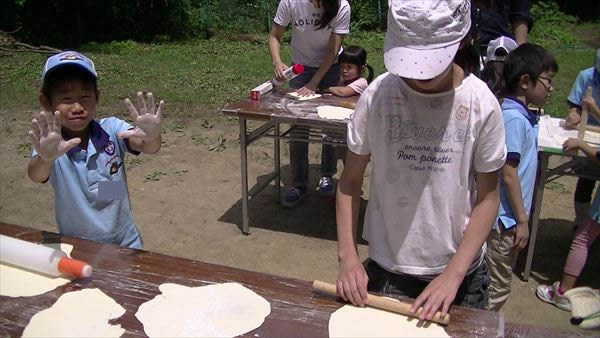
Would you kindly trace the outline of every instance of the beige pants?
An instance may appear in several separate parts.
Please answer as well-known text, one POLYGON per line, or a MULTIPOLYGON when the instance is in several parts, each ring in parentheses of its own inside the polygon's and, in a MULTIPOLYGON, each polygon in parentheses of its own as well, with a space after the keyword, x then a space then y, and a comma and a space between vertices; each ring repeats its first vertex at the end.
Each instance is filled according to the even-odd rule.
POLYGON ((512 248, 514 241, 516 227, 506 230, 501 224, 497 224, 502 231, 492 230, 487 240, 488 249, 485 257, 489 268, 491 283, 489 289, 489 298, 487 310, 498 311, 507 300, 511 290, 512 271, 516 263, 517 255, 512 248))

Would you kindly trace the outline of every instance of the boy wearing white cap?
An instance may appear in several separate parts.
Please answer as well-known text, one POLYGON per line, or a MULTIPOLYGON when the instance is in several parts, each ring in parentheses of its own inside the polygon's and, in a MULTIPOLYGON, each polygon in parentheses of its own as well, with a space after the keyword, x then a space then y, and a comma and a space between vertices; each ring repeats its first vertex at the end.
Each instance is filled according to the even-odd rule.
POLYGON ((61 234, 141 249, 142 241, 131 214, 124 163, 125 153, 138 154, 142 152, 152 154, 158 152, 161 146, 160 119, 163 101, 156 107, 151 93, 147 94, 147 104, 141 92, 137 93, 138 109, 127 98, 125 101, 133 121, 133 125, 114 117, 95 119, 99 94, 97 86, 97 75, 93 62, 78 52, 68 51, 48 57, 42 72, 42 87, 39 99, 43 109, 36 119, 32 119, 32 128, 29 133, 33 147, 32 155, 27 168, 28 175, 32 181, 40 183, 50 182, 55 192, 56 221, 61 234))
POLYGON ((367 290, 416 298, 412 311, 424 306, 420 319, 431 319, 437 310, 445 314, 452 303, 484 309, 487 302, 488 271, 484 259, 485 243, 498 209, 498 170, 503 166, 506 155, 501 111, 497 100, 484 83, 472 75, 467 76, 453 59, 470 27, 470 2, 461 0, 441 1, 390 1, 385 48, 385 64, 389 72, 378 77, 361 96, 348 130, 348 149, 346 163, 337 192, 337 216, 339 271, 337 285, 339 295, 357 305, 365 305, 367 290), (356 247, 356 234, 362 177, 370 159, 372 166, 370 198, 365 217, 363 237, 369 242, 370 261, 365 270, 360 261, 356 247))

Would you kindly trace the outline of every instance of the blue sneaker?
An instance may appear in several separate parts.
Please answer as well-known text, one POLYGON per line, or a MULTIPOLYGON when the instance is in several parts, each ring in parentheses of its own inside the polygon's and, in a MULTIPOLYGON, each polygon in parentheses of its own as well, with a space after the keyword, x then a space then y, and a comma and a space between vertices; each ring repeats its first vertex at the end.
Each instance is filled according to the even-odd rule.
POLYGON ((319 191, 320 195, 326 197, 330 197, 334 195, 335 193, 335 185, 332 178, 329 176, 322 176, 320 180, 318 185, 319 187, 319 191))
POLYGON ((306 194, 307 190, 306 187, 292 187, 294 188, 290 189, 282 199, 282 205, 286 207, 293 207, 297 205, 302 199, 306 194))

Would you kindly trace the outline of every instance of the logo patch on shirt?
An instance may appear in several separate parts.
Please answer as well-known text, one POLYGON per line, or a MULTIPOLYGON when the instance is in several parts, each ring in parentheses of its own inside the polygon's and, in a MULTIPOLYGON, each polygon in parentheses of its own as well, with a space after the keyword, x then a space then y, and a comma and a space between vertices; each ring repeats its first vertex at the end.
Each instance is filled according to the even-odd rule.
POLYGON ((459 105, 459 106, 455 113, 456 118, 460 120, 464 120, 468 118, 469 114, 469 108, 466 107, 462 105, 459 105))
POLYGON ((114 155, 115 151, 115 145, 112 141, 108 141, 108 142, 105 146, 104 150, 107 154, 111 156, 114 155))
POLYGON ((122 165, 122 162, 115 162, 117 161, 113 162, 110 168, 110 174, 111 176, 117 173, 119 169, 122 165))

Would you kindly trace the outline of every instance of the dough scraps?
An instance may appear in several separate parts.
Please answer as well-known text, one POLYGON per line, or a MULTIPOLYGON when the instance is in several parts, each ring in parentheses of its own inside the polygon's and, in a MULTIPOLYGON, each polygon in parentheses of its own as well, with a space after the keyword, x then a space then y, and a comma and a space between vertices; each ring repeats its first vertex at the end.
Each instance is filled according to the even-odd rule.
MULTIPOLYGON (((38 273, 21 268, 6 264, 0 262, 0 295, 12 297, 27 297, 39 295, 55 289, 60 286, 68 283, 72 280, 66 278, 54 277, 38 273)), ((73 247, 72 245, 61 243, 54 243, 50 244, 42 244, 55 249, 59 249, 66 253, 69 258, 73 247)))
POLYGON ((271 311, 269 302, 251 290, 237 283, 227 283, 196 287, 190 287, 169 283, 159 285, 160 294, 153 299, 141 305, 135 315, 143 324, 145 333, 150 337, 232 337, 244 334, 261 326, 265 319, 271 311))
POLYGON ((293 97, 300 101, 308 100, 318 98, 322 96, 321 94, 314 94, 307 96, 301 96, 296 92, 292 92, 287 94, 293 97))
POLYGON ((449 337, 442 327, 436 323, 420 322, 417 318, 413 318, 387 311, 369 307, 357 307, 349 305, 345 305, 333 313, 330 318, 328 328, 330 337, 449 337), (423 324, 423 326, 419 328, 418 323, 423 324))
POLYGON ((318 116, 324 119, 344 120, 349 119, 354 111, 353 109, 344 108, 344 107, 326 105, 324 106, 318 106, 317 108, 318 116))
POLYGON ((111 298, 98 289, 94 288, 71 292, 63 294, 53 306, 34 315, 23 332, 23 337, 119 337, 126 331, 119 325, 111 325, 108 321, 120 317, 127 311, 111 298))

